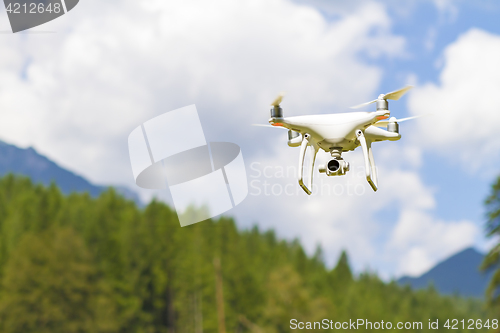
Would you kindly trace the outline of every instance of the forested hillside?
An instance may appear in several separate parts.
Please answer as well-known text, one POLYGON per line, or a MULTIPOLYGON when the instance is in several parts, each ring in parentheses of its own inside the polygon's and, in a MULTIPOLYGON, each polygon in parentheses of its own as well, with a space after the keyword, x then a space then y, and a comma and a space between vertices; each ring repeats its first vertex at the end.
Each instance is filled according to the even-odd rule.
POLYGON ((154 201, 142 209, 109 190, 96 199, 84 194, 62 195, 55 186, 47 188, 32 184, 29 179, 9 176, 0 179, 0 332, 38 333, 73 332, 220 332, 220 325, 225 325, 225 332, 290 332, 290 320, 313 321, 326 318, 337 321, 361 318, 373 321, 422 321, 426 332, 428 319, 444 322, 448 319, 488 318, 483 305, 477 301, 441 296, 431 289, 415 292, 394 283, 384 283, 374 275, 367 273, 353 278, 345 252, 334 270, 327 269, 321 259, 321 250, 313 257, 308 257, 299 243, 280 240, 270 231, 238 230, 233 220, 226 218, 210 220, 181 229, 174 211, 164 204, 154 201))

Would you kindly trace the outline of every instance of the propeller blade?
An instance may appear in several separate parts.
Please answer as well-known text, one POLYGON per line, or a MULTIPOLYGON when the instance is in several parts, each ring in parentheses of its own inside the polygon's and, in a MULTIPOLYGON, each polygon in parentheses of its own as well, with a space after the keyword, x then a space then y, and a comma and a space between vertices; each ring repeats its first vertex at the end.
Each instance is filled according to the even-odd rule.
POLYGON ((419 115, 405 118, 399 119, 397 121, 398 123, 413 119, 419 118, 428 115, 426 114, 422 115, 419 115))
POLYGON ((386 120, 380 121, 374 124, 374 126, 379 127, 387 127, 389 123, 394 122, 400 123, 405 121, 414 119, 422 117, 428 115, 426 114, 422 115, 420 115, 404 118, 400 119, 396 119, 393 117, 388 120, 386 120))
POLYGON ((271 104, 271 106, 279 106, 282 101, 282 100, 285 95, 284 91, 283 93, 282 91, 278 96, 271 104))
POLYGON ((352 109, 357 109, 371 104, 376 102, 378 100, 374 100, 369 102, 363 103, 355 106, 349 107, 352 109))
POLYGON ((287 129, 287 128, 280 126, 275 126, 268 124, 252 124, 252 126, 264 127, 275 128, 287 129))
POLYGON ((384 95, 384 99, 398 100, 408 91, 414 87, 409 85, 405 87, 395 91, 389 93, 384 95))
MULTIPOLYGON (((388 100, 386 99, 394 100, 398 100, 408 91, 414 87, 409 85, 405 87, 395 91, 388 93, 384 95, 380 95, 378 99, 383 99, 388 100)), ((370 104, 374 103, 378 100, 376 98, 376 100, 350 107, 352 109, 357 109, 370 104)))

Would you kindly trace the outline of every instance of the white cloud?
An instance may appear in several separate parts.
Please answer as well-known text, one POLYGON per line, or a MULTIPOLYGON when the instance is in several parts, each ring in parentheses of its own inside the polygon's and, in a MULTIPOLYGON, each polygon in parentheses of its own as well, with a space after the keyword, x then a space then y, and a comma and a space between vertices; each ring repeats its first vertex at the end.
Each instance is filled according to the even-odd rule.
MULTIPOLYGON (((313 196, 307 196, 299 186, 297 180, 298 148, 294 149, 276 145, 276 150, 273 156, 257 156, 248 171, 250 185, 248 198, 234 211, 239 221, 245 225, 255 222, 256 215, 260 225, 265 228, 277 228, 278 234, 289 239, 299 237, 310 254, 315 250, 316 244, 320 243, 325 251, 327 262, 332 265, 341 249, 346 248, 359 268, 363 263, 373 258, 376 253, 372 238, 379 228, 372 218, 373 211, 377 209, 376 205, 377 199, 364 178, 362 154, 350 153, 344 156, 351 162, 352 170, 344 177, 328 177, 315 171, 313 192, 313 196), (255 213, 258 206, 259 214, 255 213)), ((318 165, 327 158, 328 154, 322 154, 318 159, 318 165)))
MULTIPOLYGON (((325 250, 327 262, 333 264, 342 248, 347 248, 357 271, 368 267, 377 268, 384 277, 389 278, 394 274, 422 272, 422 265, 413 258, 408 257, 407 252, 417 248, 424 252, 427 264, 434 263, 443 258, 442 253, 451 254, 456 248, 455 243, 442 243, 440 239, 435 238, 429 239, 427 234, 416 234, 412 242, 406 242, 408 235, 398 230, 403 227, 379 214, 387 211, 396 212, 398 221, 407 221, 406 212, 410 211, 427 216, 426 226, 430 229, 438 227, 453 232, 455 224, 442 221, 436 221, 432 214, 436 204, 434 197, 434 189, 425 185, 418 174, 419 157, 414 156, 420 154, 416 148, 394 147, 394 143, 386 142, 373 145, 379 172, 379 189, 375 194, 367 183, 364 175, 363 158, 360 151, 345 154, 344 158, 351 163, 351 170, 345 177, 327 177, 323 174, 315 173, 315 193, 309 198, 298 186, 296 173, 298 161, 298 148, 294 149, 280 146, 278 141, 267 149, 275 149, 273 156, 260 156, 255 159, 255 163, 248 171, 250 178, 250 196, 234 211, 239 220, 248 225, 255 221, 255 207, 259 207, 260 225, 264 227, 278 227, 278 233, 287 238, 299 237, 305 244, 310 254, 314 251, 316 243, 320 242, 325 250), (288 189, 293 195, 282 194, 280 189, 288 189), (444 252, 435 251, 435 242, 439 243, 438 248, 444 252), (264 194, 264 181, 267 181, 266 191, 264 194)), ((328 158, 328 154, 322 154, 319 158, 318 165, 328 158)), ((457 238, 456 243, 463 244, 463 238, 457 238)))
POLYGON ((398 214, 396 222, 384 231, 388 233, 384 246, 384 260, 392 264, 391 271, 394 276, 408 275, 415 276, 422 274, 438 262, 467 247, 474 245, 481 233, 475 222, 467 220, 455 221, 444 220, 437 217, 435 210, 437 206, 435 195, 437 188, 424 183, 419 171, 422 164, 422 149, 405 141, 399 146, 389 144, 377 154, 379 163, 382 167, 380 174, 384 179, 381 205, 398 207, 398 214))
POLYGON ((420 275, 429 269, 435 264, 437 260, 442 260, 459 251, 474 244, 475 239, 479 233, 477 226, 470 221, 448 222, 437 220, 428 212, 420 210, 408 209, 404 209, 401 213, 399 220, 391 235, 391 240, 388 245, 388 251, 391 252, 397 251, 399 264, 396 274, 420 275))
POLYGON ((253 133, 245 124, 264 121, 268 118, 268 104, 279 90, 288 90, 287 103, 295 107, 285 110, 289 114, 305 109, 323 110, 327 107, 343 107, 365 99, 373 92, 380 78, 380 70, 357 59, 358 52, 370 52, 373 56, 396 55, 402 51, 403 39, 390 34, 389 20, 382 6, 370 3, 334 22, 327 22, 316 10, 281 0, 240 1, 222 0, 211 2, 196 0, 182 1, 135 1, 123 0, 105 4, 82 3, 66 16, 44 25, 42 29, 57 31, 53 34, 23 34, 2 38, 0 46, 9 53, 0 60, 0 69, 3 79, 0 85, 0 132, 3 139, 23 146, 32 145, 58 162, 100 183, 119 183, 131 179, 126 144, 126 136, 136 125, 156 115, 195 102, 198 108, 208 139, 249 140, 253 133))
MULTIPOLYGON (((139 124, 155 116, 179 107, 196 103, 207 139, 211 141, 231 141, 241 145, 247 166, 256 161, 272 166, 297 166, 298 150, 286 148, 285 132, 253 128, 248 124, 267 121, 269 104, 277 92, 284 90, 289 92, 283 105, 287 115, 338 111, 376 96, 382 70, 361 60, 360 52, 372 58, 401 56, 404 51, 404 39, 390 33, 390 19, 383 5, 371 2, 360 3, 352 9, 340 12, 336 20, 328 21, 315 9, 283 0, 139 1, 122 0, 103 3, 82 2, 66 16, 43 26, 43 30, 58 31, 53 34, 23 34, 0 39, 2 54, 0 61, 0 135, 2 139, 23 146, 31 145, 63 165, 99 183, 132 183, 127 147, 127 135, 139 124)), ((423 184, 416 171, 421 163, 421 150, 409 147, 401 153, 387 142, 374 147, 380 172, 380 191, 373 194, 364 177, 362 154, 358 152, 346 155, 353 167, 347 177, 337 178, 316 174, 316 184, 324 183, 333 193, 308 197, 298 187, 295 172, 286 177, 271 177, 268 190, 275 183, 299 195, 251 195, 233 211, 244 226, 258 221, 263 228, 275 228, 280 236, 289 238, 300 237, 311 253, 319 241, 324 247, 330 264, 342 248, 347 248, 359 270, 367 263, 378 266, 383 248, 379 241, 394 227, 375 217, 377 213, 394 206, 414 212, 431 210, 435 204, 432 190, 423 184)), ((399 245, 400 255, 389 257, 395 261, 383 269, 390 272, 403 261, 408 260, 406 247, 399 245)), ((433 242, 427 240, 419 245, 425 255, 413 255, 416 260, 434 261, 436 252, 425 249, 433 242)), ((169 193, 161 193, 169 200, 169 193)))
POLYGON ((413 114, 433 113, 430 117, 426 117, 417 122, 420 130, 414 139, 419 141, 427 149, 446 156, 454 162, 462 165, 464 170, 475 171, 483 167, 490 171, 497 166, 499 161, 500 139, 498 135, 498 124, 500 120, 500 100, 497 95, 500 88, 500 37, 478 29, 471 29, 460 37, 445 49, 443 59, 443 66, 439 79, 439 84, 427 83, 415 89, 409 96, 409 110, 413 114))

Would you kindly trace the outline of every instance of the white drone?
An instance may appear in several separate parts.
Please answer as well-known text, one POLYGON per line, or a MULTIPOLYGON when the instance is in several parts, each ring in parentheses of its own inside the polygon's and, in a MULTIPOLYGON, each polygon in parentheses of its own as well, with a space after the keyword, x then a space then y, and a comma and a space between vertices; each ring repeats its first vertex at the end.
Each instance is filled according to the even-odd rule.
POLYGON ((386 94, 379 95, 377 99, 354 107, 358 108, 369 104, 376 103, 377 110, 373 112, 358 112, 290 117, 284 118, 282 109, 280 105, 284 95, 280 94, 271 105, 271 117, 268 122, 273 126, 288 129, 288 144, 291 148, 300 146, 298 181, 301 187, 308 195, 312 194, 312 182, 315 159, 319 149, 329 152, 333 158, 325 165, 319 167, 320 173, 324 173, 328 176, 343 176, 349 169, 349 163, 343 160, 342 152, 351 151, 360 146, 362 147, 365 163, 365 171, 367 180, 375 192, 378 188, 377 175, 371 144, 383 140, 396 141, 401 138, 398 123, 418 117, 419 116, 400 119, 390 116, 387 100, 398 100, 413 86, 407 86, 399 90, 386 94), (312 147, 313 151, 310 168, 309 186, 304 185, 303 174, 305 155, 308 146, 312 147))

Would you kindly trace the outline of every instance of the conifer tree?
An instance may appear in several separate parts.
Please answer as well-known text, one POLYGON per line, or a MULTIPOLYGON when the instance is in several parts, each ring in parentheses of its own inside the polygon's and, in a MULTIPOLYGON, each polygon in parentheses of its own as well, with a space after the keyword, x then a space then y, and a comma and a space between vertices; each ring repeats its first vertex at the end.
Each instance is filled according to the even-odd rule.
MULTIPOLYGON (((213 258, 220 257, 225 319, 227 332, 290 332, 289 321, 293 316, 302 321, 313 321, 329 318, 341 321, 353 318, 364 318, 373 321, 388 320, 412 321, 436 318, 443 322, 448 318, 494 318, 482 308, 481 301, 439 295, 435 290, 413 290, 383 281, 373 273, 363 273, 353 276, 346 251, 342 253, 335 268, 328 271, 323 261, 321 248, 312 256, 308 255, 298 240, 290 241, 279 239, 273 231, 261 231, 257 227, 241 231, 233 219, 223 217, 181 228, 175 211, 162 202, 153 201, 141 209, 112 190, 106 191, 97 199, 85 194, 62 195, 54 185, 49 188, 31 183, 30 179, 8 176, 0 179, 0 332, 52 332, 183 333, 218 332, 216 285, 213 258)), ((491 217, 498 225, 498 214, 491 217)))
MULTIPOLYGON (((485 201, 487 222, 486 227, 489 237, 498 237, 500 234, 500 175, 492 185, 490 194, 485 201)), ((496 269, 492 277, 487 290, 487 297, 491 305, 500 305, 500 294, 498 290, 500 286, 500 268, 498 268, 500 264, 500 244, 498 244, 492 248, 485 258, 482 265, 482 270, 496 269)))
POLYGON ((343 249, 340 256, 336 266, 333 271, 335 283, 339 285, 340 286, 344 287, 349 284, 352 280, 353 278, 351 269, 349 265, 349 262, 347 252, 343 249))
POLYGON ((30 233, 25 235, 12 255, 7 264, 2 282, 3 293, 0 302, 0 319, 1 331, 5 333, 47 333, 62 332, 73 333, 96 332, 112 332, 117 329, 117 324, 114 320, 115 316, 113 303, 105 287, 97 276, 90 257, 81 238, 70 229, 57 229, 43 232, 39 234, 30 233))

